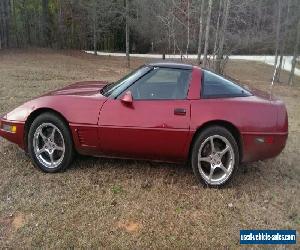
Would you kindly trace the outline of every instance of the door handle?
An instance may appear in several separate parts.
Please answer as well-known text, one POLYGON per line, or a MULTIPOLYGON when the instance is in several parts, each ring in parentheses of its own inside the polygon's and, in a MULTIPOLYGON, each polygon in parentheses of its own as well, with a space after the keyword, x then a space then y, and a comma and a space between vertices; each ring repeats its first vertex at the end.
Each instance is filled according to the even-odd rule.
POLYGON ((174 111, 174 115, 180 115, 185 116, 186 114, 186 109, 182 108, 175 108, 174 111))

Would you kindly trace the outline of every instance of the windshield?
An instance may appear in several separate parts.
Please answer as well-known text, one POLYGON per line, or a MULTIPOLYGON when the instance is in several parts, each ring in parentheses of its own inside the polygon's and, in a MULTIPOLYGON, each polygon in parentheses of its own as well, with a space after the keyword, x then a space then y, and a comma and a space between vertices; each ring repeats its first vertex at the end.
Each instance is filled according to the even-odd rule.
POLYGON ((124 90, 126 89, 133 83, 141 77, 150 70, 150 67, 144 66, 141 67, 133 71, 121 79, 115 82, 108 84, 101 89, 101 94, 108 97, 109 96, 113 94, 115 96, 116 96, 124 90))

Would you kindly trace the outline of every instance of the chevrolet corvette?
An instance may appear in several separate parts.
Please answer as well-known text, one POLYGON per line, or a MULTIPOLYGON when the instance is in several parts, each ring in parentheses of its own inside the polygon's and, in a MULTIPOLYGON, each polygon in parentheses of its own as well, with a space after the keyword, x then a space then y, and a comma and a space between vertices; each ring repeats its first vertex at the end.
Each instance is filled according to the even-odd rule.
POLYGON ((16 144, 29 154, 34 165, 43 171, 51 173, 65 170, 71 163, 76 153, 95 156, 143 159, 171 162, 186 162, 190 164, 199 183, 212 187, 217 187, 227 184, 233 177, 240 164, 275 157, 284 149, 288 135, 288 120, 286 108, 283 102, 264 92, 243 87, 231 80, 227 79, 208 70, 186 64, 168 63, 154 63, 142 66, 116 82, 110 83, 98 81, 79 82, 41 96, 22 105, 0 117, 0 136, 16 144))

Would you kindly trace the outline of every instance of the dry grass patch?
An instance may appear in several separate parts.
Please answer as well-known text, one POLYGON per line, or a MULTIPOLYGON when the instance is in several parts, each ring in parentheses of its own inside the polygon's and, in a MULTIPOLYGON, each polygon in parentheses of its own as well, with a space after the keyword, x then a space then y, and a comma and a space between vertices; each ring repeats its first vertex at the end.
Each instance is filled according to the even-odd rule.
MULTIPOLYGON (((89 157, 78 157, 72 167, 63 173, 53 174, 45 174, 34 168, 27 156, 14 145, 0 138, 0 247, 15 248, 45 247, 50 248, 90 247, 117 248, 196 248, 209 247, 217 249, 227 247, 236 249, 239 245, 239 229, 289 228, 300 229, 299 193, 300 183, 299 149, 300 145, 300 92, 299 85, 292 88, 282 84, 275 86, 275 94, 284 100, 288 109, 290 124, 290 135, 284 152, 275 159, 249 164, 240 168, 236 177, 229 187, 218 190, 206 189, 198 186, 190 168, 180 165, 139 161, 100 159, 89 157)), ((116 80, 126 73, 124 58, 106 57, 88 55, 78 52, 65 52, 44 50, 28 51, 1 51, 0 56, 0 113, 6 112, 35 96, 76 81, 87 80, 116 80)), ((273 67, 257 63, 240 61, 231 63, 227 66, 226 73, 244 83, 263 89, 268 89, 273 67)), ((143 63, 143 59, 132 59, 132 69, 143 63)), ((283 73, 284 80, 287 74, 283 73)))

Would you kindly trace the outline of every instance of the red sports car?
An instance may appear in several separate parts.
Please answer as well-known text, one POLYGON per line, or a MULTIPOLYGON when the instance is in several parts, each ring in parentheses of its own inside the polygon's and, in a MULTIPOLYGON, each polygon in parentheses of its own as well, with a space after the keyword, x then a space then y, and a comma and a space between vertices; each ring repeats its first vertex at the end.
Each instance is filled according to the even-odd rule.
POLYGON ((98 156, 147 159, 172 162, 190 162, 197 179, 206 185, 214 187, 224 185, 232 178, 240 163, 261 160, 277 156, 285 146, 288 135, 288 120, 286 108, 282 101, 270 97, 266 93, 248 90, 233 82, 211 72, 191 65, 171 63, 157 63, 142 66, 117 82, 111 83, 96 81, 76 83, 52 92, 28 102, 1 117, 0 136, 16 144, 29 153, 35 165, 45 172, 56 172, 68 167, 71 163, 75 153, 98 156))

